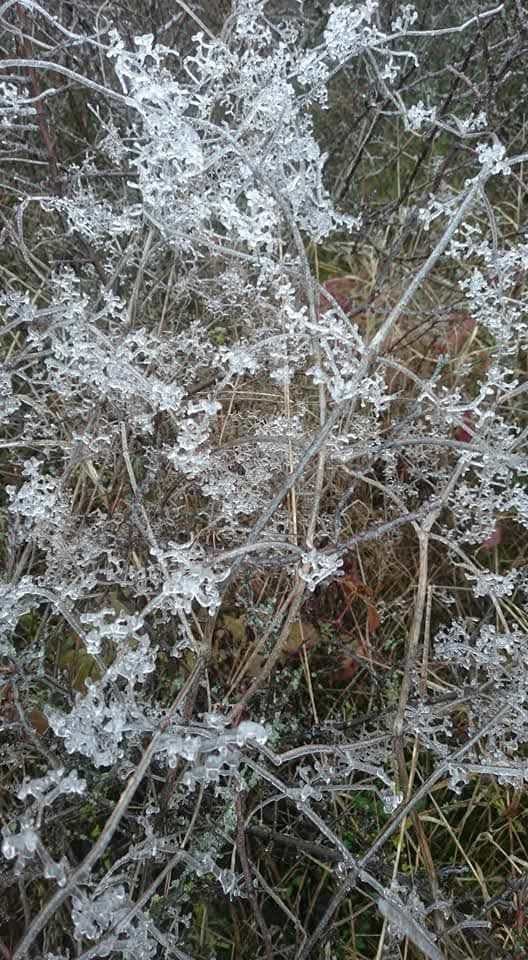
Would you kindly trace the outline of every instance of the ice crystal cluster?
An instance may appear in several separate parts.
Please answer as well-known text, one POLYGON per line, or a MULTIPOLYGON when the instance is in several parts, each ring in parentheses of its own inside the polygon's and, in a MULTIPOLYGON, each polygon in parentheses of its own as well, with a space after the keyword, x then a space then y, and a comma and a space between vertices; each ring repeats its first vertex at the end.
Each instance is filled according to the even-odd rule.
MULTIPOLYGON (((513 177, 521 204, 523 154, 508 143, 490 103, 473 101, 465 51, 502 12, 471 2, 446 25, 439 11, 367 0, 326 4, 319 20, 302 0, 281 6, 264 0, 234 0, 217 30, 193 4, 159 4, 171 14, 152 31, 158 5, 150 5, 144 32, 123 23, 119 6, 22 2, 0 8, 9 32, 0 90, 2 152, 49 173, 36 190, 16 175, 1 201, 4 289, 0 298, 0 395, 3 563, 0 584, 1 701, 8 745, 3 780, 14 784, 1 852, 18 885, 38 880, 46 904, 25 922, 15 960, 44 943, 43 956, 57 956, 45 930, 66 903, 70 955, 131 958, 189 957, 192 891, 205 884, 252 907, 268 883, 252 862, 248 837, 278 836, 271 804, 297 813, 303 825, 296 850, 334 864, 337 881, 372 889, 393 941, 406 937, 431 958, 442 956, 429 922, 441 894, 403 888, 382 890, 389 872, 339 837, 339 806, 357 795, 371 797, 370 835, 391 815, 404 820, 414 784, 402 776, 408 748, 431 758, 437 774, 459 793, 478 774, 520 790, 528 779, 528 646, 524 609, 528 580, 521 559, 502 565, 498 550, 504 535, 521 542, 528 526, 525 385, 527 242, 495 209, 513 177), (324 723, 313 696, 308 655, 313 646, 338 662, 314 669, 329 687, 383 673, 357 741, 343 699, 324 723), (383 219, 377 211, 386 186, 376 170, 385 137, 395 123, 416 168, 383 219), (362 119, 352 142, 331 113, 337 83, 345 84, 362 119), (442 145, 426 182, 420 168, 441 134, 455 139, 461 167, 445 186, 442 145), (418 542, 416 587, 398 596, 398 542, 418 542), (454 43, 452 73, 434 63, 427 81, 413 83, 439 40, 454 43), (324 132, 331 115, 348 156, 338 177, 324 132), (62 147, 60 103, 68 97, 78 132, 62 147), (288 703, 306 681, 309 725, 288 703), (367 148, 373 163, 363 184, 353 178, 367 148), (347 296, 331 295, 334 274, 345 278, 347 296), (75 811, 86 826, 65 836, 75 811), (394 625, 377 650, 371 645, 387 624, 394 625), (401 641, 406 651, 397 665, 390 650, 401 641), (462 99, 444 95, 448 76, 462 99), (471 613, 456 609, 463 594, 471 613), (369 264, 359 284, 354 269, 369 264), (324 597, 339 607, 331 618, 324 597)), ((305 959, 312 934, 304 932, 294 956, 305 959)), ((272 935, 256 911, 268 958, 272 935)), ((277 893, 274 908, 291 917, 277 893)))

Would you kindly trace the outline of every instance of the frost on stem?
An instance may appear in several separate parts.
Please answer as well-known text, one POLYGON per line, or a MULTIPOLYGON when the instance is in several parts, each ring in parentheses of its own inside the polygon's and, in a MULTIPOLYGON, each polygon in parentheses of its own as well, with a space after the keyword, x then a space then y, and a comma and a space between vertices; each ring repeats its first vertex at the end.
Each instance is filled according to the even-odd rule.
POLYGON ((518 628, 500 631, 491 625, 486 625, 473 632, 467 624, 455 621, 437 634, 435 645, 436 655, 455 669, 461 670, 470 679, 474 692, 469 701, 471 705, 468 715, 469 735, 485 723, 496 710, 497 702, 511 708, 487 735, 486 740, 465 757, 464 762, 457 765, 457 770, 471 769, 476 764, 495 768, 500 773, 501 783, 519 784, 518 754, 528 742, 528 688, 526 668, 528 654, 526 634, 518 628))
POLYGON ((200 555, 202 551, 169 542, 166 549, 160 554, 155 549, 154 554, 164 567, 164 574, 161 594, 152 601, 151 608, 163 610, 172 613, 180 611, 190 613, 194 602, 213 613, 220 604, 219 585, 224 582, 229 575, 229 569, 215 568, 207 563, 200 555))
POLYGON ((243 748, 252 745, 265 745, 269 737, 269 733, 263 725, 250 721, 242 721, 236 728, 227 728, 220 714, 205 714, 201 727, 195 727, 190 732, 184 728, 175 728, 161 738, 159 750, 159 754, 171 768, 175 767, 180 759, 188 760, 189 765, 182 780, 187 789, 194 790, 197 784, 220 783, 222 779, 229 778, 236 775, 243 760, 243 748))
POLYGON ((0 580, 0 657, 13 657, 16 653, 16 648, 13 642, 13 634, 20 619, 37 605, 38 601, 34 599, 35 587, 31 578, 27 576, 20 579, 17 584, 4 580, 0 580))
POLYGON ((83 794, 86 790, 86 782, 78 775, 77 770, 72 770, 67 775, 62 767, 48 772, 45 777, 24 780, 17 793, 19 799, 24 800, 28 797, 33 796, 39 806, 50 806, 60 795, 83 794))
POLYGON ((309 590, 313 591, 320 583, 329 578, 342 575, 342 567, 343 561, 341 556, 336 553, 325 553, 314 549, 303 555, 303 564, 299 571, 300 578, 307 584, 309 590))
POLYGON ((117 883, 91 896, 84 890, 80 890, 72 897, 72 915, 75 939, 81 942, 86 939, 93 941, 103 940, 103 944, 97 954, 104 957, 116 952, 125 960, 149 960, 156 955, 158 949, 159 935, 152 920, 141 911, 136 910, 133 918, 127 919, 132 903, 123 884, 117 883), (116 927, 120 930, 118 939, 111 937, 105 946, 104 935, 116 927))
POLYGON ((69 754, 79 753, 88 758, 95 767, 113 766, 124 756, 126 740, 137 743, 141 735, 152 730, 152 725, 132 694, 118 696, 107 684, 100 682, 94 683, 87 680, 87 692, 83 695, 77 694, 76 703, 68 714, 50 707, 46 708, 46 716, 55 735, 63 739, 66 750, 69 754))
POLYGON ((159 226, 169 243, 189 252, 201 243, 233 242, 249 252, 275 257, 283 223, 282 204, 286 202, 298 227, 317 240, 348 219, 335 213, 322 183, 323 158, 314 137, 308 107, 310 99, 318 97, 325 78, 322 50, 317 71, 314 60, 283 39, 277 44, 258 7, 237 4, 237 15, 231 41, 195 36, 195 52, 185 60, 183 75, 177 81, 170 71, 170 50, 154 44, 152 36, 136 37, 134 52, 128 52, 116 34, 109 52, 121 83, 137 115, 137 138, 129 150, 129 158, 138 178, 134 185, 140 193, 144 212, 159 226), (299 76, 305 90, 301 99, 294 84, 299 76), (213 114, 218 118, 214 126, 210 119, 213 114))

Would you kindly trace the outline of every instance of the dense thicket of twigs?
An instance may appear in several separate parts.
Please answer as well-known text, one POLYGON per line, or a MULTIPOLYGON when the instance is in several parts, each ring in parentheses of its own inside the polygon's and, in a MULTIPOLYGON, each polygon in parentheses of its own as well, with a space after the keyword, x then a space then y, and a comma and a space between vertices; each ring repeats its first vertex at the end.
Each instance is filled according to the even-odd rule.
POLYGON ((528 854, 525 843, 528 722, 526 367, 526 160, 528 13, 522 0, 400 3, 230 0, 49 1, 6 0, 0 4, 0 472, 1 482, 0 677, 2 848, 0 863, 0 952, 5 959, 175 958, 517 958, 525 955, 528 854))

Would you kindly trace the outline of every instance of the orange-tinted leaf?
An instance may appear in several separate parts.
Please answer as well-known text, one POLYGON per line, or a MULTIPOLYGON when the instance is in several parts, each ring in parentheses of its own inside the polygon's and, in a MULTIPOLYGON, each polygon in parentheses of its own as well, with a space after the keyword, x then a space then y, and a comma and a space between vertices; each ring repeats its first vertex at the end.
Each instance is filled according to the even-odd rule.
POLYGON ((338 581, 344 593, 350 598, 357 596, 360 591, 361 583, 351 576, 344 576, 338 581))

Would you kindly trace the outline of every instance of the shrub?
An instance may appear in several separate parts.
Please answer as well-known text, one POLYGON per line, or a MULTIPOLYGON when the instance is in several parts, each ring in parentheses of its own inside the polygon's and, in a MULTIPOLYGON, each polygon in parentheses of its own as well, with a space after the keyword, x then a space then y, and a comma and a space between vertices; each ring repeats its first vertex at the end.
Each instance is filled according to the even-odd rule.
POLYGON ((6 1, 1 8, 5 34, 0 88, 4 138, 1 375, 4 574, 0 586, 3 753, 3 957, 124 957, 316 956, 326 942, 341 957, 400 956, 400 948, 431 958, 496 955, 525 940, 518 861, 503 854, 503 814, 511 818, 527 777, 528 703, 524 531, 528 523, 525 397, 526 310, 523 295, 528 249, 523 232, 525 83, 522 72, 527 16, 520 5, 349 3, 317 5, 235 0, 232 9, 185 4, 122 7, 6 1), (476 814, 470 824, 457 801, 460 793, 476 814), (464 872, 481 844, 483 866, 464 872))

